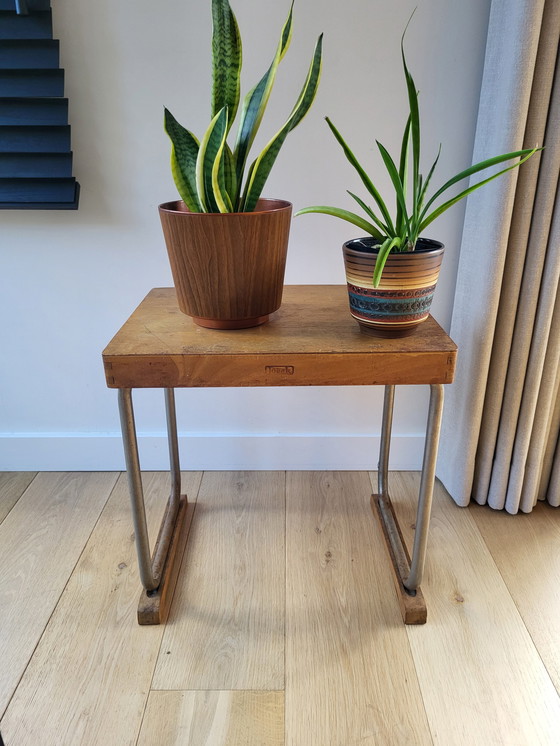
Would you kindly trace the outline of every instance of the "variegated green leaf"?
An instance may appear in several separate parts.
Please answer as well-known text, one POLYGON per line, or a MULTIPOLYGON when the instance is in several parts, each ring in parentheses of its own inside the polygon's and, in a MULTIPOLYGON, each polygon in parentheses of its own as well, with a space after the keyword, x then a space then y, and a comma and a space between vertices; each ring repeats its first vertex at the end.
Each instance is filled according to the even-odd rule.
POLYGON ((322 33, 317 42, 307 77, 299 97, 286 123, 265 147, 252 166, 250 181, 247 183, 242 207, 242 211, 252 211, 255 206, 281 147, 290 131, 298 125, 308 111, 315 97, 320 79, 322 56, 322 33))
POLYGON ((215 164, 220 162, 225 136, 227 132, 227 110, 224 106, 216 115, 211 122, 201 142, 197 160, 196 169, 197 187, 200 200, 206 212, 217 212, 221 211, 214 193, 213 174, 215 164))
POLYGON ((236 19, 228 0, 212 0, 212 12, 213 26, 212 47, 213 69, 212 102, 212 118, 214 118, 222 108, 227 107, 228 112, 229 128, 233 122, 237 111, 240 95, 240 77, 242 61, 242 42, 236 19))
POLYGON ((165 108, 164 113, 164 127, 172 143, 171 154, 171 170, 179 195, 189 209, 194 212, 203 212, 197 193, 196 178, 196 164, 199 148, 199 143, 195 136, 179 124, 171 113, 165 108))
POLYGON ((243 103, 237 139, 234 154, 234 158, 238 188, 241 188, 241 181, 249 150, 253 142, 263 117, 271 92, 279 64, 286 52, 291 41, 293 1, 287 20, 283 28, 280 40, 273 60, 267 71, 258 83, 246 96, 243 103))
MULTIPOLYGON (((227 190, 226 167, 226 162, 228 158, 228 153, 226 144, 227 126, 227 109, 225 117, 219 117, 214 131, 216 142, 221 135, 221 139, 214 160, 211 177, 212 181, 212 192, 218 208, 221 213, 228 213, 233 211, 233 207, 232 202, 227 190)), ((231 167, 231 161, 229 163, 231 167)))

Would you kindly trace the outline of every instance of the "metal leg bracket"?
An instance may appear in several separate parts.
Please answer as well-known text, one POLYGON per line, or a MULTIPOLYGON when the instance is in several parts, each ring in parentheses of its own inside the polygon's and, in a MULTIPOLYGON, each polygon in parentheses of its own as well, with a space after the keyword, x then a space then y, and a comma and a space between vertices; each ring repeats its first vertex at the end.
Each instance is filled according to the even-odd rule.
POLYGON ((192 518, 193 508, 188 502, 186 495, 181 495, 181 478, 174 393, 174 389, 165 389, 165 395, 171 478, 171 490, 152 556, 150 549, 147 525, 131 389, 119 389, 119 407, 123 442, 131 503, 140 577, 144 588, 138 610, 138 624, 158 624, 165 621, 169 610, 192 518))
POLYGON ((443 384, 431 384, 431 389, 421 481, 419 493, 415 534, 411 561, 388 493, 388 469, 394 398, 394 386, 386 386, 385 391, 378 472, 378 494, 372 495, 372 508, 380 521, 393 564, 395 582, 404 621, 408 624, 424 624, 427 618, 427 609, 420 587, 424 570, 435 475, 435 471, 443 406, 443 384))

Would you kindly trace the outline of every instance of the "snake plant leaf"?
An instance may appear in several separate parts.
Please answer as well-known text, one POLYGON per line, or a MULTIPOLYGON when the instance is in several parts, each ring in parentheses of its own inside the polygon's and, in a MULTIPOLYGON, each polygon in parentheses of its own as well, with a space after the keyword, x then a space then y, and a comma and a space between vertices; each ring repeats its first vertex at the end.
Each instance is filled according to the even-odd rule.
POLYGON ((213 24, 212 47, 212 102, 211 117, 213 118, 226 106, 229 113, 228 120, 228 131, 236 115, 240 96, 240 77, 242 61, 242 42, 237 22, 228 0, 212 0, 212 16, 213 24))
POLYGON ((222 162, 224 174, 225 188, 230 198, 232 205, 232 211, 235 211, 234 199, 237 192, 237 177, 236 177, 234 160, 232 152, 227 143, 225 141, 224 146, 222 162))
POLYGON ((227 133, 227 125, 228 119, 227 108, 223 107, 212 120, 201 142, 197 159, 196 170, 197 187, 199 198, 205 212, 221 212, 218 202, 220 195, 214 196, 213 172, 215 164, 220 162, 224 139, 227 133))
POLYGON ((388 228, 388 232, 394 233, 395 231, 389 211, 380 194, 336 127, 328 117, 326 117, 326 122, 341 146, 345 155, 348 160, 356 170, 365 186, 368 191, 374 199, 378 206, 384 221, 388 228))
POLYGON ((374 212, 360 197, 349 190, 347 190, 348 194, 355 200, 371 219, 378 227, 381 231, 377 237, 380 238, 386 236, 388 232, 387 228, 382 222, 375 214, 374 212))
MULTIPOLYGON (((425 218, 424 216, 426 211, 422 214, 423 219, 418 230, 422 231, 435 219, 452 206, 481 187, 502 175, 516 168, 525 162, 538 150, 543 148, 535 148, 517 152, 516 154, 509 154, 510 158, 525 152, 525 156, 515 163, 468 188, 455 197, 441 205, 425 218)), ((485 168, 477 168, 482 164, 478 164, 466 170, 475 173, 485 168)), ((498 163, 508 159, 506 156, 499 156, 490 160, 498 163)), ((455 184, 458 179, 449 180, 455 184)), ((439 189, 439 194, 443 191, 439 189)), ((427 206, 433 201, 434 197, 427 206)))
POLYGON ((199 143, 196 137, 182 126, 166 108, 164 114, 164 127, 172 143, 171 154, 171 168, 173 177, 180 196, 190 211, 195 212, 203 212, 202 207, 198 198, 196 182, 196 162, 199 150, 199 143))
POLYGON ((388 257, 393 249, 394 248, 401 248, 402 241, 400 237, 387 237, 378 250, 378 254, 374 268, 373 283, 374 288, 378 287, 380 282, 381 276, 388 257))
POLYGON ((218 118, 214 132, 209 142, 210 144, 215 136, 217 142, 221 135, 217 151, 213 162, 211 174, 212 192, 218 208, 221 213, 233 212, 232 202, 227 189, 227 180, 226 175, 231 176, 231 159, 229 162, 229 174, 227 174, 228 168, 226 164, 228 160, 228 156, 226 140, 227 132, 227 109, 224 109, 225 115, 218 118))
POLYGON ((234 158, 238 188, 240 188, 242 176, 245 166, 248 153, 256 135, 262 120, 276 76, 277 69, 287 50, 291 41, 292 29, 293 1, 287 20, 283 28, 280 40, 272 63, 257 85, 246 95, 242 107, 238 133, 234 153, 234 158))
POLYGON ((355 213, 339 208, 327 206, 310 206, 312 207, 303 208, 296 213, 294 217, 304 214, 311 213, 318 213, 330 215, 344 220, 354 225, 375 237, 380 239, 384 237, 374 225, 355 213))
POLYGON ((322 60, 322 41, 323 35, 321 34, 317 41, 308 74, 298 99, 286 123, 269 142, 255 161, 251 169, 251 177, 247 184, 242 207, 243 211, 252 211, 255 206, 278 154, 289 132, 299 124, 308 111, 315 97, 320 79, 322 60))
MULTIPOLYGON (((401 212, 400 216, 401 220, 404 224, 403 228, 409 233, 410 229, 407 211, 406 198, 398 170, 392 158, 384 146, 378 140, 376 142, 386 168, 394 187, 397 200, 397 205, 400 206, 401 212)), ((400 234, 398 223, 397 220, 397 232, 400 234)))
MULTIPOLYGON (((525 149, 493 157, 473 165, 458 174, 448 181, 431 197, 423 211, 422 218, 424 218, 427 212, 436 199, 452 186, 466 178, 488 168, 514 158, 519 157, 521 160, 514 164, 511 168, 515 168, 524 162, 536 152, 543 149, 536 147, 532 149, 525 149)), ((510 168, 506 168, 494 176, 497 176, 510 170, 510 168)), ((479 183, 482 185, 491 181, 494 177, 479 183)))

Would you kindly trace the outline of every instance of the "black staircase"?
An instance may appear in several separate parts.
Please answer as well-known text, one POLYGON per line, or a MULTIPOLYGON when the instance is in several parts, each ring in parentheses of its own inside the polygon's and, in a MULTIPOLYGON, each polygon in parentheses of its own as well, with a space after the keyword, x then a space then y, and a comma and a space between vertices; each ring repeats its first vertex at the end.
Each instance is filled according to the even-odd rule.
POLYGON ((79 186, 72 174, 72 156, 68 118, 68 101, 64 96, 64 70, 59 68, 59 41, 52 38, 52 15, 49 0, 0 0, 0 209, 78 209, 79 186))

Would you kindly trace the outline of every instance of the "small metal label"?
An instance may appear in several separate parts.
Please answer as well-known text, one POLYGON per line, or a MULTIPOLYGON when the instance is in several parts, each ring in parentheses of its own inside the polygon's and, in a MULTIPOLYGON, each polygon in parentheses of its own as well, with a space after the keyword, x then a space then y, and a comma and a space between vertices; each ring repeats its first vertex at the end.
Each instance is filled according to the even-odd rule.
POLYGON ((292 366, 283 366, 265 366, 265 371, 267 374, 282 375, 293 375, 296 369, 292 366))

